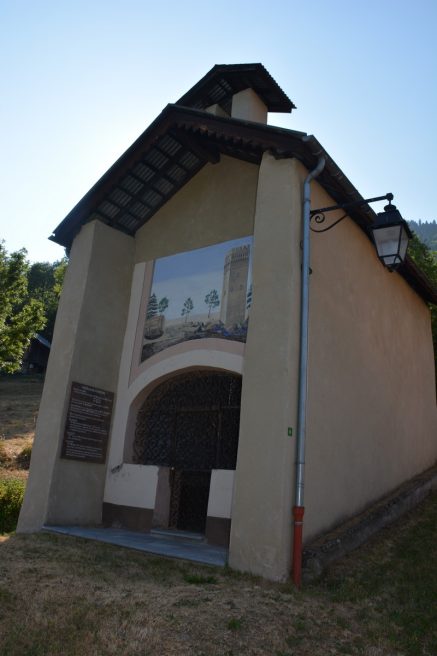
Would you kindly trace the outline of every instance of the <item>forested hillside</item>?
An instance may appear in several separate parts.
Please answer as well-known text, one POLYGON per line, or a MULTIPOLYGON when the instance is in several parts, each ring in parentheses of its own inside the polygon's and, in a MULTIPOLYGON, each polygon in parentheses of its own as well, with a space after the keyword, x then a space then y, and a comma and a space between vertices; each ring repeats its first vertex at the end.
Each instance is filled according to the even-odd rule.
POLYGON ((437 221, 424 222, 419 220, 418 222, 414 221, 409 221, 409 226, 411 230, 413 230, 420 240, 424 243, 433 251, 437 251, 437 221))

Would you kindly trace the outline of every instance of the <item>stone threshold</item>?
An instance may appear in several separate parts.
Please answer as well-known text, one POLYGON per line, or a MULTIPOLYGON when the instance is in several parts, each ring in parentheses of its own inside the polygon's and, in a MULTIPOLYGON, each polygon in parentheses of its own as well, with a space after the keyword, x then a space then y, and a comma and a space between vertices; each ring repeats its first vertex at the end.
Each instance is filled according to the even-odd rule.
POLYGON ((68 526, 61 526, 45 525, 42 530, 46 532, 72 536, 102 542, 166 557, 181 559, 198 563, 223 567, 227 564, 228 556, 228 550, 222 547, 210 545, 198 540, 185 536, 174 536, 155 535, 122 529, 94 527, 68 526))
POLYGON ((206 540, 205 534, 199 533, 176 529, 152 528, 150 531, 150 535, 156 537, 162 537, 170 539, 181 540, 181 539, 188 540, 191 542, 205 542, 206 540))
POLYGON ((403 484, 392 493, 386 496, 363 512, 306 545, 303 552, 303 581, 308 582, 319 577, 329 565, 360 546, 381 529, 395 521, 420 503, 429 493, 437 488, 437 465, 426 471, 403 484))

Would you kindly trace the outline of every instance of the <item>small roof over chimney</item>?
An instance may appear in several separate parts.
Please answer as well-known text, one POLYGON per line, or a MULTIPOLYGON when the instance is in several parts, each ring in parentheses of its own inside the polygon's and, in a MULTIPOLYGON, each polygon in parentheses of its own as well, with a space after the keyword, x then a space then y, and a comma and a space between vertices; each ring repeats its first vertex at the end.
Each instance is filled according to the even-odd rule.
POLYGON ((218 105, 230 116, 233 96, 246 89, 252 89, 259 97, 266 106, 269 112, 291 113, 295 106, 262 64, 258 63, 248 64, 215 65, 206 75, 178 100, 176 104, 203 110, 213 105, 218 105))

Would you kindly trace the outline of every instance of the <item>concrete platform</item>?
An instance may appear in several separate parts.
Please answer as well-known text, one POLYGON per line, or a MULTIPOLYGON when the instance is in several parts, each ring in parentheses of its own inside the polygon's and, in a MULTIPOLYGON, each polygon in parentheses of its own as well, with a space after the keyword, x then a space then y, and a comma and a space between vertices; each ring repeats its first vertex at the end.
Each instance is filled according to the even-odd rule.
POLYGON ((216 566, 226 566, 228 558, 228 550, 222 547, 209 545, 199 540, 197 536, 193 540, 187 532, 184 536, 168 536, 136 532, 122 529, 69 526, 47 526, 43 526, 43 531, 94 540, 119 546, 162 556, 186 560, 216 566))

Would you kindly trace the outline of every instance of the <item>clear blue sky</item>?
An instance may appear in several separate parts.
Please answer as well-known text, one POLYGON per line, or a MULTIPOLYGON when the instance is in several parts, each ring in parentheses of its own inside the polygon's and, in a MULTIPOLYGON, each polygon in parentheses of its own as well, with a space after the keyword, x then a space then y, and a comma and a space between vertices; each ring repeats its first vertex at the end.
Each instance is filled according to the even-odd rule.
POLYGON ((437 136, 437 0, 314 0, 307 2, 291 0, 248 1, 242 0, 159 2, 144 0, 0 0, 0 55, 1 87, 0 114, 0 183, 2 204, 0 234, 10 251, 26 246, 31 260, 55 260, 63 256, 63 249, 46 240, 51 232, 94 183, 145 128, 168 102, 174 102, 216 63, 262 62, 298 107, 291 115, 271 114, 270 123, 314 134, 364 197, 392 192, 405 219, 437 220, 435 204, 437 136))

